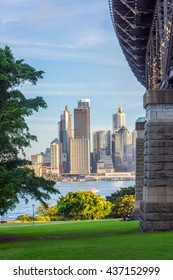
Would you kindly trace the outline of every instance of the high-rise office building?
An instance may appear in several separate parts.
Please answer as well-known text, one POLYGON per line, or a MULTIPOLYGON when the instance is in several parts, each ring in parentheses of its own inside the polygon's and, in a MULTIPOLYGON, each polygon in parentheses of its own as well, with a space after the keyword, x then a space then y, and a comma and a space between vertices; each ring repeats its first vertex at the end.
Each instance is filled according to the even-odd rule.
POLYGON ((75 108, 74 111, 74 137, 79 139, 83 137, 89 139, 90 139, 90 100, 88 99, 82 99, 78 100, 78 108, 75 108))
POLYGON ((126 126, 126 116, 122 108, 119 108, 117 113, 115 114, 113 114, 112 124, 113 134, 116 130, 117 132, 122 126, 126 126))
POLYGON ((43 159, 43 165, 46 166, 50 167, 50 148, 46 148, 46 149, 45 153, 42 153, 43 159))
POLYGON ((118 171, 132 171, 132 133, 124 126, 123 126, 118 130, 120 131, 116 131, 112 136, 113 141, 112 142, 112 156, 115 170, 118 171))
POLYGON ((52 141, 50 147, 51 163, 51 171, 52 175, 59 175, 61 171, 62 161, 62 144, 60 140, 56 138, 56 139, 52 141))
POLYGON ((78 100, 78 107, 74 109, 74 139, 70 139, 70 173, 74 174, 86 174, 90 173, 90 100, 88 99, 82 99, 78 100))
MULTIPOLYGON (((97 164, 100 159, 104 164, 105 161, 105 166, 108 161, 109 157, 110 158, 109 163, 112 162, 111 156, 112 154, 112 150, 111 135, 111 131, 109 130, 103 130, 101 131, 97 131, 93 133, 93 170, 94 168, 93 172, 96 172, 97 170, 97 164)), ((107 169, 109 168, 104 168, 107 169)))
POLYGON ((77 138, 79 139, 70 139, 70 173, 73 174, 89 174, 90 172, 90 140, 85 138, 80 138, 82 139, 77 138))
POLYGON ((59 138, 62 144, 62 158, 63 170, 64 172, 68 172, 69 170, 69 164, 70 160, 69 155, 69 139, 73 137, 72 122, 72 117, 71 113, 68 109, 67 105, 66 104, 65 108, 60 117, 60 122, 58 123, 59 129, 59 138))
POLYGON ((42 169, 43 162, 43 158, 42 154, 37 154, 35 155, 31 155, 31 159, 32 165, 28 167, 32 169, 33 169, 36 175, 36 176, 41 177, 42 177, 43 174, 42 169))

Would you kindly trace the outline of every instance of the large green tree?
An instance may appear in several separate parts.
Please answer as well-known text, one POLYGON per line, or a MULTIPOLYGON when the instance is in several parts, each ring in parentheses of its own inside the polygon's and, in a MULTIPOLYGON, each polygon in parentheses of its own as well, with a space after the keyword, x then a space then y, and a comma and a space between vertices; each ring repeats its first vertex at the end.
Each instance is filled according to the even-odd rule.
POLYGON ((113 204, 111 216, 115 217, 119 217, 123 215, 124 214, 129 214, 133 211, 134 207, 135 197, 135 186, 130 186, 128 187, 122 188, 113 193, 109 196, 106 197, 107 200, 113 204))
POLYGON ((100 196, 94 193, 87 191, 80 191, 80 190, 76 192, 69 192, 65 197, 61 197, 58 201, 57 205, 58 209, 58 215, 65 219, 77 220, 81 220, 98 219, 103 218, 106 216, 108 216, 111 211, 112 204, 100 196))
POLYGON ((13 209, 18 202, 20 197, 25 198, 27 202, 28 196, 29 195, 33 198, 40 200, 43 203, 50 198, 50 194, 59 192, 54 187, 54 182, 48 181, 42 178, 38 178, 34 175, 33 171, 26 167, 27 160, 21 159, 19 155, 25 156, 24 149, 31 145, 31 141, 37 141, 37 137, 31 134, 25 118, 30 116, 41 108, 45 109, 47 105, 41 96, 39 97, 27 99, 21 91, 22 85, 27 82, 35 86, 39 79, 43 79, 44 71, 38 71, 23 61, 25 60, 16 60, 9 47, 5 47, 4 49, 0 48, 0 213, 3 214, 9 210, 7 209, 13 209))
POLYGON ((106 196, 106 199, 114 204, 117 199, 125 195, 135 195, 135 186, 130 186, 128 187, 124 187, 119 190, 118 190, 110 195, 111 196, 106 196))

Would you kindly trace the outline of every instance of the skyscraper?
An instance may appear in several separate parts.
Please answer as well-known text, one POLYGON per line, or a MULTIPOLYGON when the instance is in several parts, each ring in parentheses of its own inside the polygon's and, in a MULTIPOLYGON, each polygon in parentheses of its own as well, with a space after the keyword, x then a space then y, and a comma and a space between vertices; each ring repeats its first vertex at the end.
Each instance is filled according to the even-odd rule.
POLYGON ((77 138, 85 138, 90 139, 90 100, 88 99, 81 99, 79 100, 78 101, 78 108, 75 108, 74 111, 74 137, 77 138))
POLYGON ((59 129, 59 138, 62 144, 62 157, 63 171, 65 172, 69 171, 69 160, 70 162, 69 155, 69 140, 72 136, 73 138, 72 121, 72 117, 71 113, 68 109, 67 105, 66 104, 65 108, 60 117, 60 122, 58 123, 59 129))
POLYGON ((51 143, 50 147, 51 161, 51 171, 52 175, 56 175, 60 174, 61 170, 61 168, 62 162, 61 164, 62 158, 62 144, 60 140, 56 138, 57 139, 54 139, 51 143))
POLYGON ((113 114, 112 124, 113 134, 116 130, 117 132, 122 126, 126 126, 126 116, 122 108, 121 107, 117 110, 119 111, 115 114, 113 114))
POLYGON ((111 134, 111 131, 109 130, 100 130, 102 131, 97 131, 93 133, 93 166, 94 170, 92 171, 96 172, 97 170, 97 162, 100 160, 105 161, 103 160, 108 161, 108 157, 112 163, 111 157, 112 153, 111 134))
POLYGON ((89 174, 90 172, 90 143, 89 139, 83 138, 79 139, 70 139, 70 173, 73 174, 83 174, 81 175, 89 174))
POLYGON ((70 139, 70 173, 81 174, 86 174, 90 173, 90 100, 88 99, 82 99, 78 100, 78 107, 74 109, 74 139, 70 139))
POLYGON ((122 126, 119 130, 112 135, 113 139, 113 143, 112 147, 113 155, 112 155, 114 166, 116 171, 131 171, 132 159, 132 133, 124 126, 122 126))

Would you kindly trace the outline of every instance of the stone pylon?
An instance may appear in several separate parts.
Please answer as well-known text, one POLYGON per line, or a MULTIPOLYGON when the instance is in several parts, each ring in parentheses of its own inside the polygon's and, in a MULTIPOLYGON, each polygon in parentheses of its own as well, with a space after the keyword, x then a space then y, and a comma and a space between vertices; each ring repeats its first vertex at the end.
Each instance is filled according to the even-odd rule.
POLYGON ((137 132, 136 145, 136 173, 135 192, 135 206, 133 211, 134 215, 134 219, 139 219, 140 202, 142 201, 143 197, 143 191, 144 173, 144 134, 145 118, 141 117, 136 121, 135 128, 137 132))
POLYGON ((144 107, 146 111, 146 120, 144 138, 144 175, 143 198, 140 204, 140 230, 145 231, 156 231, 173 230, 173 89, 164 89, 162 90, 148 90, 144 96, 144 107))

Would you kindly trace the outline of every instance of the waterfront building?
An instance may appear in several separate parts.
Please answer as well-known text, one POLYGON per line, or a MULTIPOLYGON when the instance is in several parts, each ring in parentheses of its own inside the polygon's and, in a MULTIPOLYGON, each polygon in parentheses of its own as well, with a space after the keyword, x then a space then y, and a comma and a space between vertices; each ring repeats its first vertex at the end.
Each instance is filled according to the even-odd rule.
POLYGON ((46 148, 45 153, 41 153, 43 157, 43 165, 49 167, 50 165, 50 148, 46 148))
POLYGON ((114 172, 114 167, 112 161, 112 157, 109 155, 104 155, 106 156, 102 156, 97 162, 97 168, 96 172, 99 174, 103 174, 112 173, 114 172))
POLYGON ((70 139, 70 173, 73 174, 80 174, 85 175, 90 173, 90 140, 83 137, 84 138, 78 139, 70 139))
POLYGON ((58 123, 59 133, 59 138, 62 144, 62 160, 63 172, 69 172, 69 168, 70 168, 69 164, 70 160, 69 151, 69 139, 73 137, 72 120, 72 115, 68 108, 66 104, 65 108, 60 117, 60 122, 58 123))
POLYGON ((90 100, 88 99, 82 99, 78 100, 78 107, 74 109, 74 138, 79 138, 79 139, 84 137, 85 138, 90 139, 90 100))
POLYGON ((51 161, 51 174, 56 176, 60 174, 62 167, 62 145, 61 141, 57 138, 55 138, 51 143, 50 147, 51 161))
POLYGON ((70 173, 73 174, 89 174, 90 172, 90 100, 88 99, 82 99, 78 100, 78 107, 74 109, 74 139, 70 139, 70 173))
POLYGON ((111 156, 112 156, 112 152, 111 135, 111 131, 109 130, 100 130, 102 131, 97 131, 93 133, 93 172, 97 172, 97 168, 98 170, 101 165, 101 161, 105 166, 107 163, 108 156, 110 159, 110 163, 112 163, 111 156), (100 165, 99 165, 96 164, 100 161, 100 165))
POLYGON ((118 171, 134 171, 132 167, 132 133, 124 126, 121 127, 121 128, 112 135, 112 157, 114 165, 115 170, 118 171))
POLYGON ((31 155, 31 160, 32 164, 31 166, 27 166, 32 169, 33 169, 36 176, 41 177, 42 177, 43 173, 42 164, 43 166, 43 155, 41 154, 37 154, 35 155, 31 155))
POLYGON ((126 116, 123 110, 124 109, 120 107, 118 110, 119 111, 115 114, 113 114, 112 120, 112 124, 113 134, 116 130, 117 132, 122 126, 126 126, 126 116))

